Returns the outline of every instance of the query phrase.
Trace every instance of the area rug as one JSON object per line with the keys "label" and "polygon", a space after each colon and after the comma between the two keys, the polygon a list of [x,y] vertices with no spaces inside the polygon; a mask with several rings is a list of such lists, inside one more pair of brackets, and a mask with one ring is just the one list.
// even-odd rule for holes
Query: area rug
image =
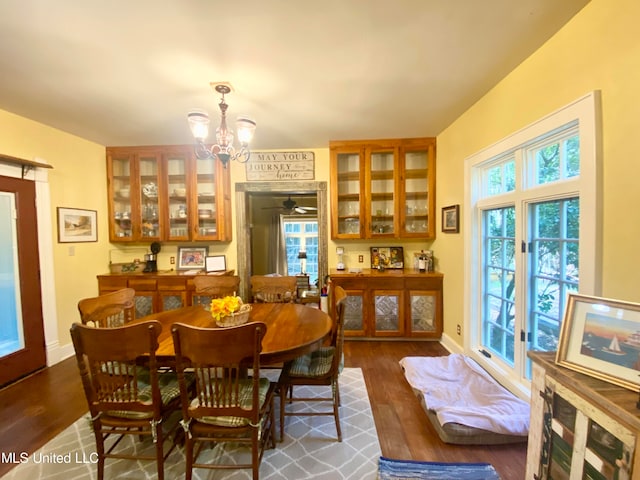
{"label": "area rug", "polygon": [[380,457],[379,461],[378,480],[489,480],[501,480],[493,466],[486,463],[449,463],[396,460],[383,457]]}
{"label": "area rug", "polygon": [[[284,441],[277,443],[275,449],[266,450],[260,468],[260,480],[320,479],[325,480],[375,480],[380,448],[362,371],[355,368],[345,368],[340,376],[342,442],[337,441],[333,416],[311,417],[287,417]],[[92,461],[95,457],[95,442],[87,418],[83,416],[39,451],[27,456],[22,456],[21,452],[13,452],[17,462],[24,461],[4,476],[2,480],[16,479],[45,480],[80,480],[97,478],[97,467]],[[111,459],[106,462],[105,479],[150,480],[157,479],[155,462]],[[208,455],[208,461],[242,461],[249,452],[247,448],[226,444],[208,450],[201,455]],[[238,480],[251,478],[250,470],[224,471],[209,471],[195,468],[193,479],[198,480]],[[184,478],[184,455],[182,449],[176,448],[167,459],[165,467],[165,479],[170,480]],[[122,442],[124,450],[153,450],[152,442],[132,439]],[[296,393],[305,396],[321,396],[327,392],[317,387],[296,387]],[[265,375],[277,377],[278,371],[267,370]]]}

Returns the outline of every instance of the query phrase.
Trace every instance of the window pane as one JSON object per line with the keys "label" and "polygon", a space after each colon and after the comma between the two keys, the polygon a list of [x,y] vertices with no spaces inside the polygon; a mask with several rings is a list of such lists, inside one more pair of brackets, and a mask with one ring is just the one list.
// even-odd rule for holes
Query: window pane
{"label": "window pane", "polygon": [[537,184],[543,184],[555,181],[560,178],[560,147],[558,143],[554,143],[538,150],[535,154],[535,159]]}
{"label": "window pane", "polygon": [[483,334],[482,345],[510,364],[514,362],[515,294],[515,238],[513,238],[515,215],[515,207],[508,207],[485,211],[484,219],[490,223],[489,233],[484,237],[485,244],[483,286],[485,300],[482,330]]}
{"label": "window pane", "polygon": [[531,214],[534,225],[530,254],[531,288],[529,298],[529,330],[531,334],[531,348],[550,351],[557,349],[560,326],[564,313],[567,292],[578,290],[578,255],[579,243],[577,239],[571,239],[569,235],[577,235],[579,228],[579,203],[577,198],[534,204],[531,209]]}
{"label": "window pane", "polygon": [[576,134],[576,136],[570,138],[565,141],[566,172],[566,177],[571,177],[579,175],[580,169],[579,144],[579,138]]}

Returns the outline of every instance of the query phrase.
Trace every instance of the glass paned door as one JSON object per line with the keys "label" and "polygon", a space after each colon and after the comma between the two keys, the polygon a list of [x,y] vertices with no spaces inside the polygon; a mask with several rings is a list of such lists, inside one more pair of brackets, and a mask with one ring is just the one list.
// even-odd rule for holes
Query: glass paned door
{"label": "glass paned door", "polygon": [[46,366],[46,352],[42,308],[37,227],[36,195],[35,182],[27,180],[0,176],[0,303],[0,386],[4,385]]}
{"label": "glass paned door", "polygon": [[428,151],[405,152],[404,188],[403,189],[405,197],[404,215],[405,221],[404,226],[406,233],[413,233],[424,234],[428,233],[429,217],[429,193],[428,176]]}
{"label": "glass paned door", "polygon": [[361,190],[360,177],[360,153],[341,153],[337,155],[337,185],[338,211],[337,234],[356,237],[360,236],[361,224],[361,201],[360,194]]}
{"label": "glass paned door", "polygon": [[0,312],[0,357],[8,355],[24,348],[24,332],[21,320],[22,316],[20,294],[20,275],[18,265],[18,255],[15,212],[15,195],[10,192],[0,192],[0,241],[0,304],[2,308]]}
{"label": "glass paned door", "polygon": [[571,292],[577,293],[579,284],[579,227],[580,217],[579,200],[575,198],[533,204],[531,208],[533,229],[529,249],[529,257],[532,287],[530,291],[529,312],[528,317],[530,322],[529,329],[531,333],[531,349],[537,350],[552,351],[557,350],[559,334],[567,296]]}
{"label": "glass paned door", "polygon": [[186,173],[187,165],[185,156],[181,155],[171,155],[166,158],[167,168],[169,216],[169,240],[185,240],[189,238],[189,227],[187,209],[188,190]]}
{"label": "glass paned door", "polygon": [[158,158],[154,155],[148,156],[140,156],[139,161],[140,201],[140,226],[141,236],[145,239],[151,239],[156,240],[160,238],[160,213],[158,200],[159,196],[158,186],[159,184],[159,171]]}
{"label": "glass paned door", "polygon": [[196,239],[216,239],[218,235],[218,226],[217,221],[218,215],[216,197],[219,193],[216,189],[216,172],[214,160],[208,159],[197,159],[196,164],[196,195],[197,202],[194,214],[197,226]]}
{"label": "glass paned door", "polygon": [[370,158],[370,174],[371,178],[370,187],[370,216],[371,220],[370,225],[372,236],[378,236],[386,234],[394,234],[395,230],[395,191],[394,176],[395,161],[394,150],[383,152],[372,152]]}
{"label": "glass paned door", "polygon": [[482,346],[498,356],[510,365],[514,365],[515,333],[515,281],[515,207],[506,207],[484,211],[484,218],[485,232],[483,241],[484,249],[483,289],[484,295],[482,321]]}

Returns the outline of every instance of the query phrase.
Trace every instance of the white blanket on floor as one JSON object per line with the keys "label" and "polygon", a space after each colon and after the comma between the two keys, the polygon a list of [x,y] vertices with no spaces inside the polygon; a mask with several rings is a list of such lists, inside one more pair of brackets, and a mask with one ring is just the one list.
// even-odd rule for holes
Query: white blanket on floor
{"label": "white blanket on floor", "polygon": [[436,412],[440,425],[453,422],[498,433],[524,436],[528,434],[530,409],[528,403],[518,398],[495,381],[489,374],[470,358],[460,354],[452,354],[448,356],[436,357],[406,357],[399,361],[405,372],[406,379],[413,388],[422,392],[427,408]]}

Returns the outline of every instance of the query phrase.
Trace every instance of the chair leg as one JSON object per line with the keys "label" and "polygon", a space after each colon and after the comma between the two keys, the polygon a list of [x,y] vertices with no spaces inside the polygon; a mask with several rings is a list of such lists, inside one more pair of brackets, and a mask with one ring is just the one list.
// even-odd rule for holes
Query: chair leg
{"label": "chair leg", "polygon": [[185,432],[185,455],[186,459],[185,466],[186,470],[185,471],[185,480],[192,480],[192,472],[194,460],[193,458],[194,448],[194,443],[193,439],[189,438],[189,432]]}
{"label": "chair leg", "polygon": [[100,431],[101,425],[97,422],[92,422],[92,427],[95,435],[96,447],[98,458],[97,468],[98,472],[98,480],[103,480],[104,478],[105,457],[104,442],[104,436]]}
{"label": "chair leg", "polygon": [[333,394],[333,409],[336,426],[337,436],[339,442],[343,441],[342,440],[342,436],[340,424],[339,411],[340,399],[339,388],[337,378],[332,386]]}
{"label": "chair leg", "polygon": [[284,441],[284,431],[285,413],[285,409],[288,387],[288,385],[281,385],[279,391],[280,389],[280,432],[279,441]]}
{"label": "chair leg", "polygon": [[161,424],[151,428],[156,428],[157,431],[156,436],[156,459],[158,480],[164,480],[164,462],[163,443],[164,439]]}

